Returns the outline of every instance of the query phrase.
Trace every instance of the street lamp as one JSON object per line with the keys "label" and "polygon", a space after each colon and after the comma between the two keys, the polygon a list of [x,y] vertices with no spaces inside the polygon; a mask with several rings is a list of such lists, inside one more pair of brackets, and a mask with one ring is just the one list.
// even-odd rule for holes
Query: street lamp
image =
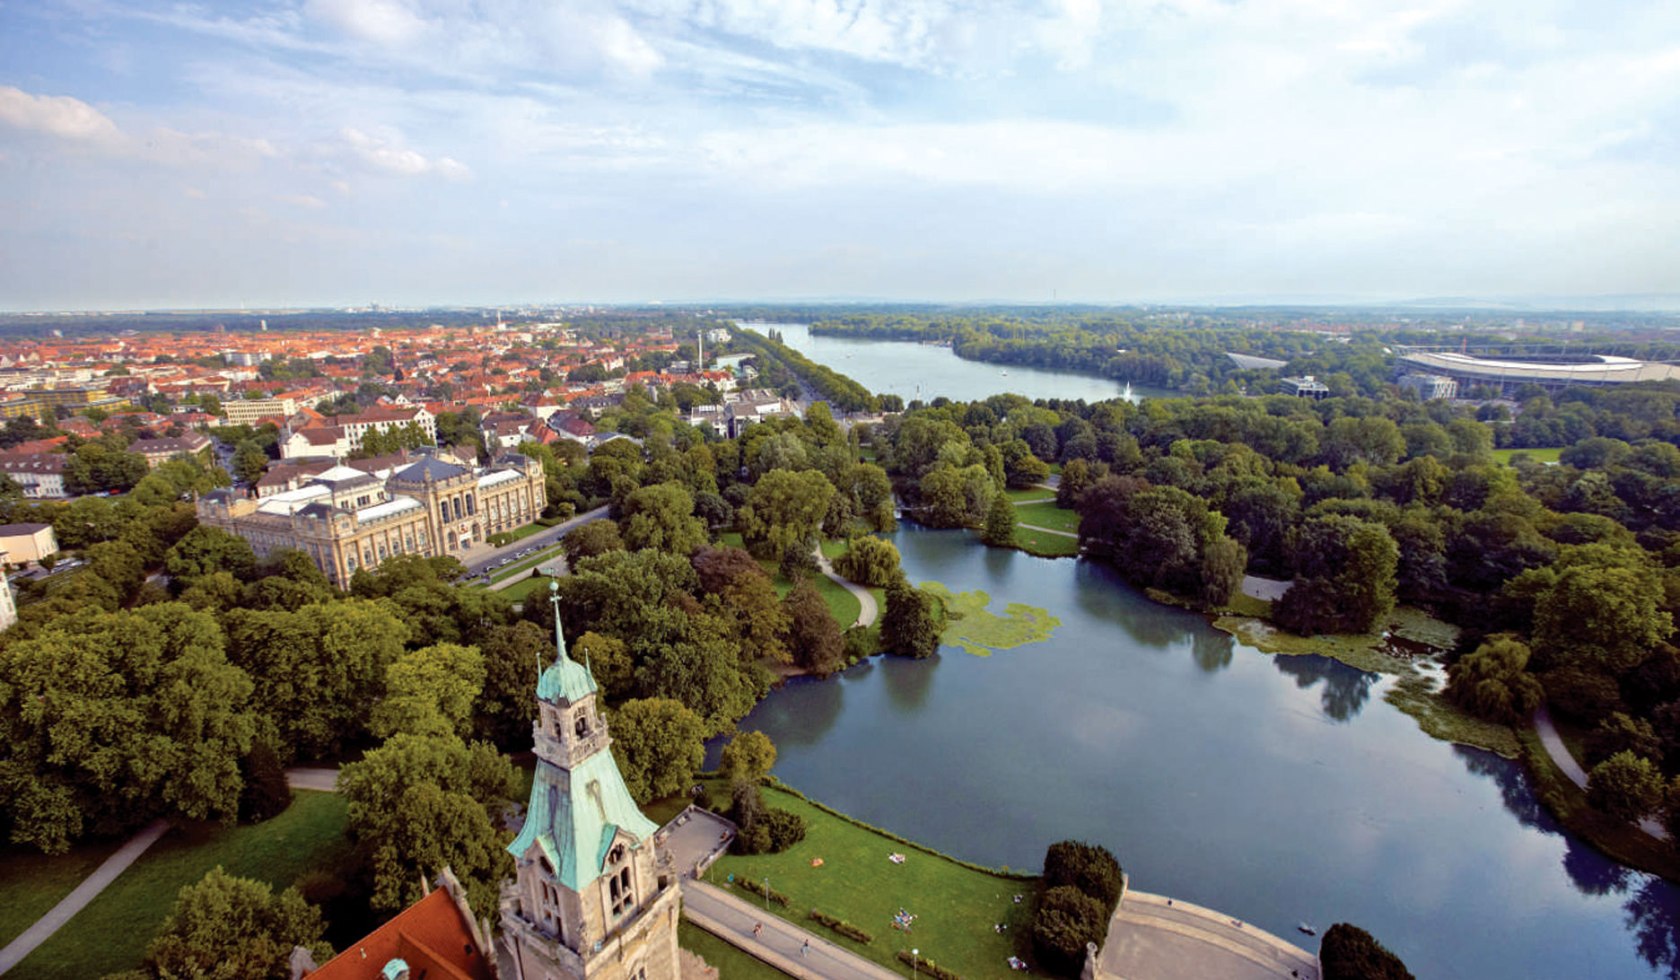
{"label": "street lamp", "polygon": [[765,903],[765,907],[767,911],[769,910],[770,892],[770,886],[768,876],[763,879]]}
{"label": "street lamp", "polygon": [[913,947],[912,952],[913,956],[912,973],[913,979],[916,975],[919,955],[919,949]]}

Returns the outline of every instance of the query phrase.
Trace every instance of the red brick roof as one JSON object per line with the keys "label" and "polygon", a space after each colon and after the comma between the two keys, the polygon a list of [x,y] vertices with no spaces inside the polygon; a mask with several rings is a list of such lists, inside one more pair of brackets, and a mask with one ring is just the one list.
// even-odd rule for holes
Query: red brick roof
{"label": "red brick roof", "polygon": [[494,966],[475,943],[472,932],[449,893],[440,887],[308,975],[315,980],[373,980],[390,960],[400,958],[408,964],[410,977],[427,977],[431,980],[495,980]]}

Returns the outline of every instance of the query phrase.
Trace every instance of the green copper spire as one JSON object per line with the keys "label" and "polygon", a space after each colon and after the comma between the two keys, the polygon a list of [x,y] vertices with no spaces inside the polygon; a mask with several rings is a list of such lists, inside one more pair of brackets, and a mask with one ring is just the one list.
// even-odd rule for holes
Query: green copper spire
{"label": "green copper spire", "polygon": [[537,687],[538,698],[557,704],[576,702],[597,692],[598,687],[589,668],[570,659],[567,652],[559,610],[558,582],[550,582],[550,600],[554,610],[557,651],[557,660],[540,675]]}

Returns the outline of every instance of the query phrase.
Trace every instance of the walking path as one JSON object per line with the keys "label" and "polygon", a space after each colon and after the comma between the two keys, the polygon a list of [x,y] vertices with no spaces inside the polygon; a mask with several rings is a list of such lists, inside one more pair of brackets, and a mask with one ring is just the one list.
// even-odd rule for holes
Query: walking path
{"label": "walking path", "polygon": [[1156,895],[1127,890],[1113,919],[1099,962],[1099,976],[1132,980],[1164,980],[1182,976],[1219,977],[1231,980],[1318,979],[1320,972],[1316,956],[1257,927],[1206,908]]}
{"label": "walking path", "polygon": [[[1569,751],[1557,730],[1546,707],[1543,703],[1534,714],[1533,723],[1542,744],[1552,761],[1576,786],[1585,791],[1588,784],[1588,775]],[[1669,834],[1659,821],[1652,817],[1646,817],[1638,821],[1639,828],[1647,834],[1660,840],[1669,840]]]}
{"label": "walking path", "polygon": [[1037,525],[1022,523],[1018,523],[1017,527],[1020,527],[1060,536],[1077,539],[1078,535],[1076,533],[1064,531]]}
{"label": "walking path", "polygon": [[898,980],[901,974],[862,958],[777,916],[704,882],[685,878],[681,884],[684,916],[696,925],[759,959],[796,978],[827,978],[831,980]]}
{"label": "walking path", "polygon": [[116,851],[54,907],[0,951],[0,974],[4,974],[23,960],[87,905],[149,848],[170,829],[167,821],[160,819],[148,825]]}
{"label": "walking path", "polygon": [[822,573],[829,579],[849,591],[860,602],[860,612],[854,626],[867,627],[874,622],[878,614],[878,605],[873,595],[867,589],[836,574],[829,559],[823,555],[819,546],[816,553],[817,562]]}
{"label": "walking path", "polygon": [[287,784],[291,789],[324,792],[337,792],[338,769],[311,767],[295,767],[286,771]]}

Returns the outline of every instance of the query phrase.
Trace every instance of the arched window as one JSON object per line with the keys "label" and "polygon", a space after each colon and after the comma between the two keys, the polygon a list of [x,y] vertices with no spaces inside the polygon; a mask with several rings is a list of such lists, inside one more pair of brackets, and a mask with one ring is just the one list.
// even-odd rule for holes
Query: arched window
{"label": "arched window", "polygon": [[634,905],[631,883],[631,870],[626,861],[627,853],[623,845],[618,843],[609,854],[609,895],[612,901],[612,915],[617,918],[628,912]]}

